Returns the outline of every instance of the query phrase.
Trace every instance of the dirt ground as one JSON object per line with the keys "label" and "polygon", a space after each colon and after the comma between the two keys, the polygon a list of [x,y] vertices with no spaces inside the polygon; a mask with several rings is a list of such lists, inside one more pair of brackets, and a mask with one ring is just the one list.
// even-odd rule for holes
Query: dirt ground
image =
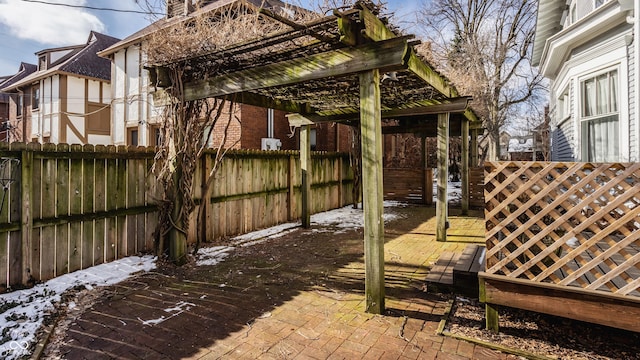
{"label": "dirt ground", "polygon": [[555,359],[587,360],[596,359],[622,359],[627,360],[640,359],[640,334],[628,331],[527,311],[505,307],[500,307],[500,334],[495,334],[485,329],[484,306],[475,299],[459,298],[455,301],[453,310],[448,319],[447,326],[445,330],[457,335],[461,335],[550,358]]}

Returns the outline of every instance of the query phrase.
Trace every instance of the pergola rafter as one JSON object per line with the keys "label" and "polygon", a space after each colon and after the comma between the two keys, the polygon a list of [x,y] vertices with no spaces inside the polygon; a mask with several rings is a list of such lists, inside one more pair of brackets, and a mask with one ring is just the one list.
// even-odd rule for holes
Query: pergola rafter
{"label": "pergola rafter", "polygon": [[[341,122],[361,128],[365,225],[366,311],[384,313],[384,237],[382,171],[382,133],[388,133],[415,132],[424,136],[438,136],[438,201],[437,206],[438,240],[446,240],[447,216],[447,150],[450,123],[467,142],[470,129],[478,129],[481,125],[468,106],[470,98],[460,96],[455,88],[416,53],[412,36],[403,36],[394,32],[362,3],[357,3],[351,11],[339,12],[307,24],[299,24],[269,10],[254,9],[264,16],[288,25],[290,30],[179,61],[183,68],[193,69],[185,74],[183,95],[185,101],[233,95],[237,102],[283,110],[292,113],[289,117],[290,125],[300,127],[303,206],[303,226],[310,225],[309,125],[323,122]],[[163,73],[176,64],[160,64],[149,68],[156,86],[172,86],[156,79],[166,79]],[[463,179],[463,195],[468,185],[468,161],[462,165]],[[158,90],[155,97],[156,102],[172,101],[164,91]],[[381,126],[383,119],[398,120],[396,126]]]}

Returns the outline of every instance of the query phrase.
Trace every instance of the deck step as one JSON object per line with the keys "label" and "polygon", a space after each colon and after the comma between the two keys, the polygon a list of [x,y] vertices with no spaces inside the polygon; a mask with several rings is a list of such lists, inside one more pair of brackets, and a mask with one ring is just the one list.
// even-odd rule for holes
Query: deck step
{"label": "deck step", "polygon": [[437,292],[452,292],[471,297],[478,297],[478,279],[477,274],[484,266],[484,260],[486,248],[480,245],[473,244],[467,246],[462,253],[446,252],[442,253],[427,275],[426,281],[428,291]]}
{"label": "deck step", "polygon": [[453,252],[442,252],[440,256],[432,267],[427,275],[426,282],[428,291],[437,292],[449,292],[453,291],[453,269],[461,254]]}

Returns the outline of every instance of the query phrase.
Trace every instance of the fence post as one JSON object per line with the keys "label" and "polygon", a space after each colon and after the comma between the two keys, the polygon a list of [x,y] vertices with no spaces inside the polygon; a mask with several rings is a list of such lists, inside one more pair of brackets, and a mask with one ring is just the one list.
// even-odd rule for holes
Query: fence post
{"label": "fence post", "polygon": [[342,173],[344,157],[340,156],[338,159],[338,207],[342,207],[346,204],[343,203],[343,186]]}
{"label": "fence post", "polygon": [[302,184],[301,189],[302,197],[302,228],[310,228],[311,202],[311,183],[312,179],[311,174],[311,159],[310,136],[310,125],[303,125],[300,129],[300,154],[301,172]]}
{"label": "fence post", "polygon": [[294,168],[295,162],[294,164],[295,159],[294,155],[289,155],[288,160],[288,172],[287,176],[288,186],[287,201],[288,205],[287,212],[288,210],[288,221],[292,221],[295,217],[294,211],[295,211],[293,204],[294,198],[295,197],[294,190]]}
{"label": "fence post", "polygon": [[32,236],[33,221],[32,214],[32,199],[31,199],[33,180],[33,152],[31,149],[31,145],[27,145],[27,147],[21,151],[21,211],[20,215],[21,219],[22,274],[22,284],[26,285],[32,277],[31,272],[33,271],[31,262]]}

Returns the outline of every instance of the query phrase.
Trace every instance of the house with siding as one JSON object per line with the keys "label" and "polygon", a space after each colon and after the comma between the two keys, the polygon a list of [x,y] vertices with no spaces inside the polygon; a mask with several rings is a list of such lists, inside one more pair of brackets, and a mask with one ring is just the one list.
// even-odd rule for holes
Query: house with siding
{"label": "house with siding", "polygon": [[12,116],[10,115],[20,112],[22,118],[28,115],[22,115],[22,111],[26,108],[29,112],[30,117],[30,108],[24,106],[25,100],[30,103],[31,96],[24,96],[24,91],[13,92],[4,90],[12,85],[21,81],[21,80],[37,71],[37,65],[22,62],[18,70],[15,74],[4,76],[4,80],[0,82],[0,141],[9,142],[12,138],[16,141],[20,141],[26,132],[25,123],[21,121],[17,121],[17,116],[13,115],[13,122],[11,122]]}
{"label": "house with siding", "polygon": [[1,85],[0,91],[11,94],[9,121],[11,129],[18,129],[22,131],[10,131],[10,141],[81,144],[111,144],[110,108],[111,100],[110,78],[111,74],[110,62],[97,56],[97,52],[105,49],[118,41],[118,39],[92,31],[85,44],[41,50],[36,54],[38,61],[36,70],[17,81]]}
{"label": "house with siding", "polygon": [[[150,87],[149,72],[144,69],[146,62],[145,46],[147,46],[146,38],[155,32],[182,22],[186,23],[191,18],[204,14],[218,15],[239,3],[256,12],[261,7],[276,9],[286,6],[281,1],[275,0],[266,1],[260,0],[203,0],[197,1],[169,0],[165,17],[101,51],[99,55],[110,60],[112,65],[111,95],[113,99],[111,120],[112,126],[112,142],[117,145],[132,145],[153,146],[158,145],[163,107],[154,106],[153,93],[154,89]],[[272,149],[293,150],[298,148],[298,134],[292,133],[283,111],[258,107],[244,104],[235,104],[225,147],[248,149]],[[312,149],[327,151],[347,151],[350,143],[348,126],[335,124],[324,124],[311,130]],[[213,133],[212,146],[218,146],[222,138],[222,133],[228,120],[218,122]]]}
{"label": "house with siding", "polygon": [[538,16],[533,54],[533,63],[550,82],[551,154],[552,161],[614,162],[640,161],[640,115],[636,106],[640,102],[638,60],[640,56],[640,9],[637,0],[540,0],[538,6]]}

